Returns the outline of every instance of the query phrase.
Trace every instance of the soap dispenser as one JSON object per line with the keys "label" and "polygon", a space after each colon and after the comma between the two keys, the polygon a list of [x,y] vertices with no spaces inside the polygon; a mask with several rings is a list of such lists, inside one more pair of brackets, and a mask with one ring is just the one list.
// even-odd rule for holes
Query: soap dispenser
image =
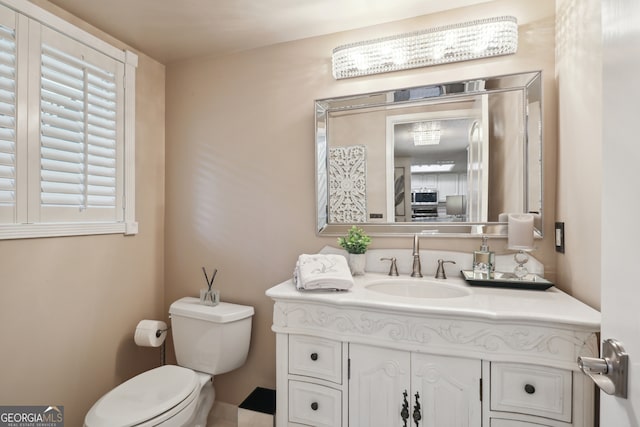
{"label": "soap dispenser", "polygon": [[493,279],[495,268],[495,254],[489,250],[487,242],[487,236],[482,235],[482,243],[480,249],[473,252],[473,276],[477,279]]}

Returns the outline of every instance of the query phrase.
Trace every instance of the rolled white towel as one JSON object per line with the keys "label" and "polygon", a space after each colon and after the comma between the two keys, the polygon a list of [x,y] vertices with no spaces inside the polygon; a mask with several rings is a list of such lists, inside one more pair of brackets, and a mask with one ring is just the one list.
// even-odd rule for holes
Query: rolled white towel
{"label": "rolled white towel", "polygon": [[344,256],[335,254],[303,254],[299,256],[294,273],[294,282],[298,290],[349,290],[353,285],[353,279],[347,262]]}

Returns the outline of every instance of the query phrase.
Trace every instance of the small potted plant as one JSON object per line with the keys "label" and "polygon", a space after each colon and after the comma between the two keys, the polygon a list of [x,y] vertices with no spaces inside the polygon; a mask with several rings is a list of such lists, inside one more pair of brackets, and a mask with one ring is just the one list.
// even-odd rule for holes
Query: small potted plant
{"label": "small potted plant", "polygon": [[365,253],[369,244],[371,243],[371,238],[366,234],[362,228],[353,225],[349,230],[347,236],[339,237],[338,240],[339,245],[348,252],[348,261],[351,272],[354,275],[359,275],[364,274],[365,266]]}

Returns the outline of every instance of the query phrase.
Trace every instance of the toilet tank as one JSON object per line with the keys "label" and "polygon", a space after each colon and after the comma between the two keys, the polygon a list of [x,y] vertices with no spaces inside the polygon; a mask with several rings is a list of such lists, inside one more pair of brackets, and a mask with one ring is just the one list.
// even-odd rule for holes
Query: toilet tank
{"label": "toilet tank", "polygon": [[169,310],[175,351],[178,365],[213,375],[222,374],[238,368],[245,363],[249,348],[251,331],[251,320],[254,313],[254,307],[222,302],[215,306],[209,306],[201,304],[198,298],[186,297],[172,303]]}

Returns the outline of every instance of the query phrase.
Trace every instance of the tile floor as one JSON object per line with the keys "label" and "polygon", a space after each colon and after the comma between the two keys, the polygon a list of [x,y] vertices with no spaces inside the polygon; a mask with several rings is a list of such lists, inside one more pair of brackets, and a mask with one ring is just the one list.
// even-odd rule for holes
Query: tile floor
{"label": "tile floor", "polygon": [[215,402],[213,408],[210,413],[207,420],[207,427],[237,427],[237,407],[226,403]]}
{"label": "tile floor", "polygon": [[214,418],[209,420],[208,421],[207,427],[237,427],[237,423],[231,421]]}

